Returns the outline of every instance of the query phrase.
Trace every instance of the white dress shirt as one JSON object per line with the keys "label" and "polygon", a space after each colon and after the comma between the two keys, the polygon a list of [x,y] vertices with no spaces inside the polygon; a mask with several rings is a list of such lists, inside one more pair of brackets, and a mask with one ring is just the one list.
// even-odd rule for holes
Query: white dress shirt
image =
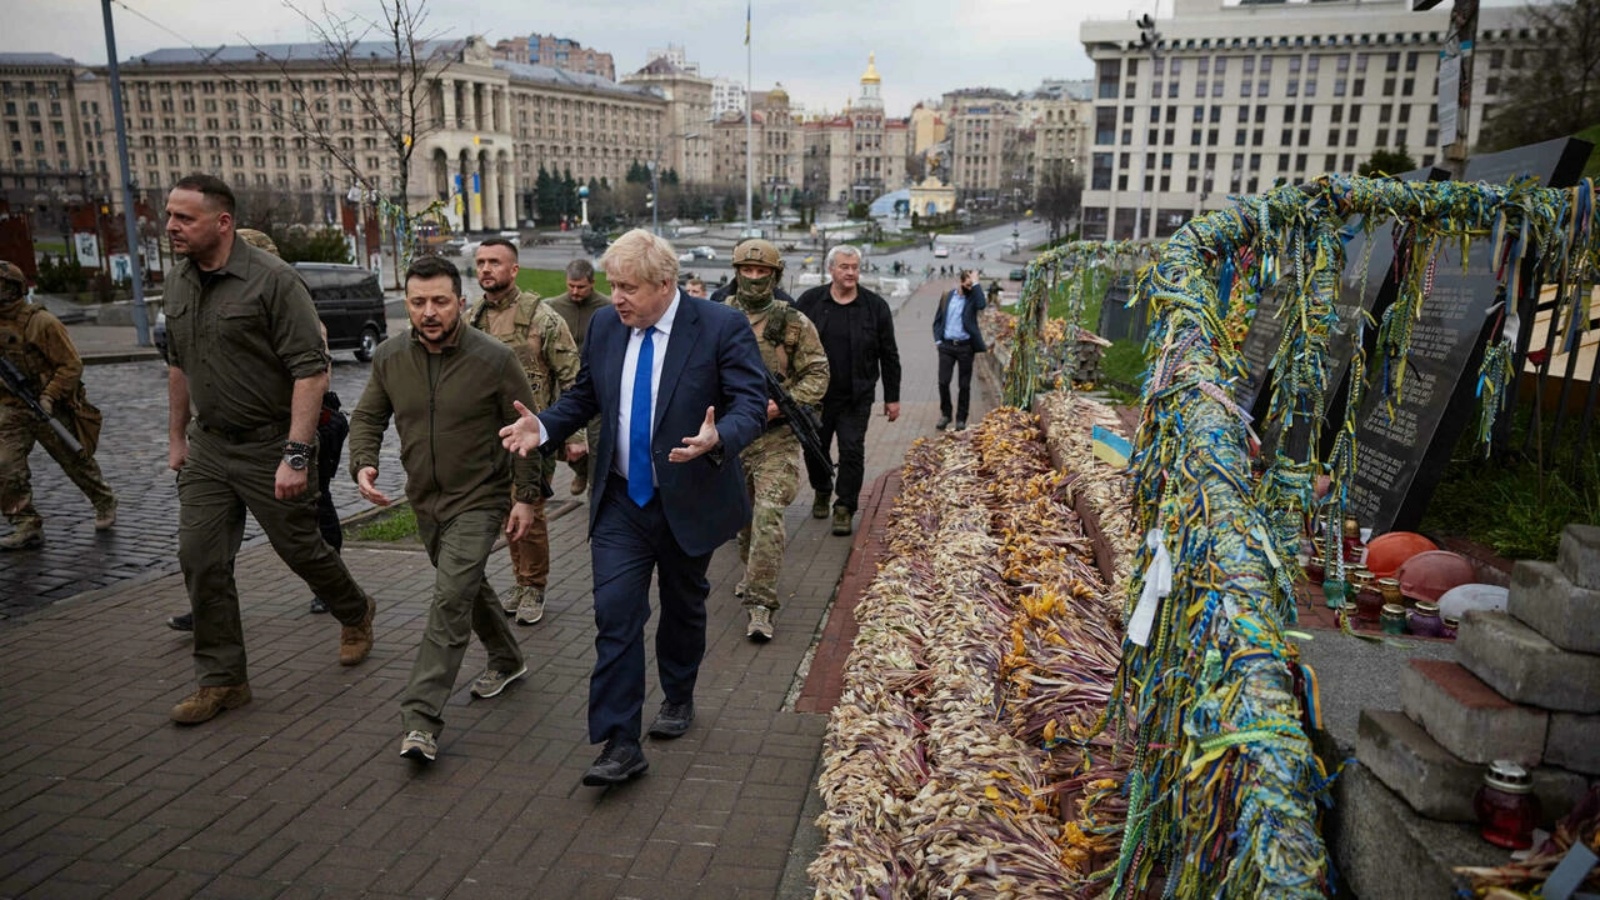
{"label": "white dress shirt", "polygon": [[[617,419],[617,446],[612,458],[613,470],[626,481],[629,475],[628,467],[631,442],[630,436],[632,401],[639,355],[645,330],[632,327],[622,367]],[[676,295],[660,320],[654,324],[655,332],[652,336],[651,409],[654,416],[666,351],[680,298]],[[652,471],[652,484],[658,482]]]}

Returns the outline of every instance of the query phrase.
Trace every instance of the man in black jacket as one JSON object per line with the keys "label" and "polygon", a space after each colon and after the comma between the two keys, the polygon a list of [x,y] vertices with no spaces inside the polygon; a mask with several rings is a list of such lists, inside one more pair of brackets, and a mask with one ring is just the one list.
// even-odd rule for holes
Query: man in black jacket
{"label": "man in black jacket", "polygon": [[942,296],[933,321],[933,333],[939,356],[938,383],[941,415],[935,427],[942,431],[951,424],[952,404],[950,385],[953,371],[959,369],[957,401],[955,405],[955,431],[964,430],[967,426],[972,371],[975,354],[986,350],[978,324],[977,313],[986,307],[987,301],[975,271],[961,270],[959,286]]}
{"label": "man in black jacket", "polygon": [[830,365],[829,389],[823,399],[821,439],[826,449],[838,438],[838,475],[835,483],[826,472],[807,461],[810,481],[816,493],[812,516],[826,519],[832,496],[832,534],[849,536],[864,476],[865,437],[880,373],[884,392],[884,414],[891,423],[898,418],[901,371],[892,314],[882,297],[858,285],[861,266],[861,250],[845,244],[832,247],[825,260],[832,282],[807,290],[793,305],[815,324]]}

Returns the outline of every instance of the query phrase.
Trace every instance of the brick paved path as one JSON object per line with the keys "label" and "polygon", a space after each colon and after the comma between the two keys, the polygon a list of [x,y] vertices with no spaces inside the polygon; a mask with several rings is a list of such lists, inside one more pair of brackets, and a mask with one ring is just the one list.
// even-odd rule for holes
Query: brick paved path
{"label": "brick paved path", "polygon": [[[698,720],[678,742],[647,742],[651,773],[629,785],[604,791],[578,785],[596,751],[584,739],[584,716],[593,637],[584,518],[575,506],[552,523],[553,578],[545,621],[518,631],[530,661],[530,677],[492,701],[469,701],[465,684],[485,660],[475,645],[447,713],[438,762],[423,770],[398,757],[398,702],[423,625],[432,574],[424,554],[411,549],[348,547],[345,554],[358,579],[378,597],[377,648],[366,664],[346,670],[336,665],[337,623],[305,612],[306,589],[264,545],[246,549],[238,561],[255,702],[193,729],[172,726],[165,713],[193,684],[188,640],[158,623],[185,603],[179,574],[130,581],[48,606],[0,626],[0,709],[7,711],[0,741],[0,897],[122,896],[311,897],[762,897],[810,895],[798,877],[816,840],[805,807],[814,779],[826,717],[789,710],[808,651],[822,626],[852,545],[809,516],[810,494],[804,491],[787,516],[791,534],[776,641],[761,647],[743,640],[743,618],[730,592],[739,575],[736,550],[726,545],[713,560],[708,651],[697,699]],[[897,317],[906,375],[901,422],[874,420],[869,433],[868,478],[898,467],[910,440],[932,434],[937,413],[930,325],[934,290],[916,294]],[[492,559],[491,578],[503,590],[512,581],[503,550]],[[980,389],[973,418],[991,406],[992,391]],[[647,716],[661,700],[652,674]]]}
{"label": "brick paved path", "polygon": [[[30,458],[35,502],[45,519],[46,545],[40,550],[0,555],[0,620],[87,591],[176,569],[176,487],[174,475],[167,467],[167,431],[166,366],[157,359],[86,366],[84,379],[91,399],[106,417],[97,459],[119,500],[118,526],[106,533],[93,531],[91,506],[43,449],[36,447]],[[333,385],[348,410],[353,409],[368,378],[368,366],[353,361],[348,353],[335,354]],[[369,508],[341,468],[330,490],[342,517]],[[397,492],[404,486],[398,463],[398,446],[391,431],[384,472],[387,488]],[[260,537],[261,531],[252,518],[247,521],[246,542]],[[0,533],[9,533],[10,527],[0,518]],[[116,349],[103,351],[115,359]]]}

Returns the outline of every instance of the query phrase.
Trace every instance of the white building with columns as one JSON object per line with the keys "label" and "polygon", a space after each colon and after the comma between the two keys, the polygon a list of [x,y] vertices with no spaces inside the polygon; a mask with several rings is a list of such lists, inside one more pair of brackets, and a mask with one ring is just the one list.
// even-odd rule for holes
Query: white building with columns
{"label": "white building with columns", "polygon": [[[350,170],[306,135],[307,127],[319,130],[355,165],[368,183],[387,193],[398,189],[398,159],[380,123],[363,108],[364,99],[402,96],[390,49],[373,43],[369,77],[351,78],[328,60],[323,45],[311,43],[156,50],[122,64],[132,174],[146,194],[158,202],[167,187],[189,172],[202,171],[224,178],[245,203],[281,204],[292,221],[331,222],[355,179]],[[620,85],[598,76],[496,59],[481,37],[430,44],[444,60],[433,67],[409,172],[406,203],[414,212],[440,200],[467,230],[510,228],[532,217],[538,169],[622,183],[631,160],[648,158],[662,133],[668,102],[648,88]],[[102,107],[103,129],[112,128],[110,107]]]}

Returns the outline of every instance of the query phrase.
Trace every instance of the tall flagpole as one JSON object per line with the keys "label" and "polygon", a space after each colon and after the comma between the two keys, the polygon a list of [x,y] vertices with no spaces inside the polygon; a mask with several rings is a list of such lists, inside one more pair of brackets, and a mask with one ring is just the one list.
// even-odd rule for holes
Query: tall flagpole
{"label": "tall flagpole", "polygon": [[747,161],[746,170],[746,202],[745,206],[747,227],[752,227],[754,222],[753,209],[753,60],[751,45],[751,5],[754,0],[747,0],[747,16],[745,42],[747,53],[746,127]]}

